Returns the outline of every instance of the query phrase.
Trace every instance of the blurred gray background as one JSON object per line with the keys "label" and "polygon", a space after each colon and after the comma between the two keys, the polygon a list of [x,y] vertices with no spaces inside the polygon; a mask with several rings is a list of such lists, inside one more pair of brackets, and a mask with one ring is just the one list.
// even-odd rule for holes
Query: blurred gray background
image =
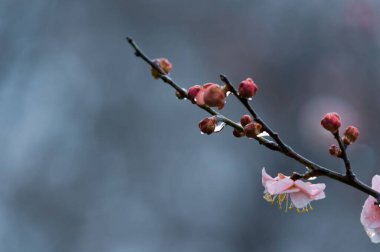
{"label": "blurred gray background", "polygon": [[[252,103],[265,120],[292,146],[302,154],[336,171],[343,171],[342,163],[329,156],[327,147],[335,141],[319,125],[321,116],[334,110],[342,115],[344,128],[352,123],[360,128],[360,140],[348,151],[356,172],[366,183],[380,170],[378,156],[380,152],[379,120],[380,106],[380,5],[379,1],[275,0],[258,1],[238,0],[199,1],[153,0],[0,0],[0,252],[41,252],[50,251],[107,252],[280,251],[379,251],[380,247],[370,243],[359,221],[361,208],[367,196],[342,184],[323,178],[317,181],[327,183],[327,199],[312,203],[315,210],[310,214],[285,213],[262,199],[261,170],[264,165],[272,176],[280,171],[289,174],[293,171],[304,172],[304,167],[247,139],[236,139],[226,127],[222,133],[209,136],[200,135],[197,124],[206,114],[189,103],[176,100],[172,89],[151,78],[148,66],[133,55],[124,37],[132,36],[150,57],[168,57],[174,65],[172,77],[184,87],[207,82],[218,82],[219,73],[227,74],[236,84],[250,75],[259,86],[259,93]],[[222,112],[237,121],[245,111],[232,96]]]}

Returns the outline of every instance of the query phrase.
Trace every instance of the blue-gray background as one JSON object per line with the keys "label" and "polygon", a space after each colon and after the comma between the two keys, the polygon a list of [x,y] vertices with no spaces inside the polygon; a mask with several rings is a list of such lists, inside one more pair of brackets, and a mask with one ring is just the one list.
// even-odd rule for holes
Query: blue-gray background
{"label": "blue-gray background", "polygon": [[[375,173],[380,173],[378,157],[380,153],[379,119],[380,107],[380,5],[378,1],[278,0],[255,1],[101,0],[0,0],[0,251],[14,252],[77,251],[139,252],[248,251],[379,251],[380,247],[370,243],[359,221],[360,211],[366,195],[330,180],[319,179],[327,184],[327,199],[313,203],[315,210],[310,214],[285,213],[262,200],[261,170],[264,165],[272,176],[280,171],[289,174],[293,171],[304,172],[304,167],[262,147],[253,141],[233,138],[228,127],[220,134],[206,136],[199,134],[197,123],[207,114],[186,102],[179,102],[170,88],[151,78],[146,64],[134,57],[124,38],[128,35],[134,37],[150,57],[168,57],[174,65],[172,77],[185,87],[206,82],[218,82],[219,73],[225,73],[236,83],[251,75],[261,89],[253,103],[258,112],[299,152],[337,171],[342,171],[342,164],[328,155],[328,147],[334,141],[318,124],[325,112],[336,111],[342,115],[344,128],[351,123],[361,128],[360,140],[349,151],[356,173],[367,183]],[[223,113],[236,120],[246,111],[231,97]]]}

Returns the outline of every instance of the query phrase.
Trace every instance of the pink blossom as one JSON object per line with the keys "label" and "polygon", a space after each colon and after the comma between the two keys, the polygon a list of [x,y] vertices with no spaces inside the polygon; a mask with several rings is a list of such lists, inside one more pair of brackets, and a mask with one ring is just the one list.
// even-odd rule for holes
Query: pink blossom
{"label": "pink blossom", "polygon": [[[380,243],[380,207],[374,203],[376,202],[375,197],[369,196],[365,202],[361,213],[361,217],[360,219],[363,226],[366,232],[373,243]],[[380,191],[380,177],[379,175],[375,175],[372,180],[372,188],[377,191]]]}
{"label": "pink blossom", "polygon": [[[308,211],[308,208],[312,209],[310,205],[311,201],[325,198],[324,188],[326,187],[324,183],[313,184],[309,182],[304,182],[300,180],[294,181],[288,176],[279,173],[277,177],[273,178],[265,172],[265,167],[262,170],[262,183],[265,188],[265,194],[264,198],[268,201],[272,203],[276,202],[282,208],[282,204],[286,199],[286,205],[285,210],[290,209],[294,206],[297,210]],[[289,195],[291,202],[289,206],[289,197]]]}

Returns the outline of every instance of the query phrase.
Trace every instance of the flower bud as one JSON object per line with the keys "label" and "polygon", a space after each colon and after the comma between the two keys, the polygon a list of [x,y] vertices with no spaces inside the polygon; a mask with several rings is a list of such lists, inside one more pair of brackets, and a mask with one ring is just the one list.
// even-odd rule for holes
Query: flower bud
{"label": "flower bud", "polygon": [[253,122],[253,120],[251,116],[247,115],[243,115],[240,120],[241,125],[244,127],[248,124],[252,122]]}
{"label": "flower bud", "polygon": [[257,85],[255,84],[251,78],[247,78],[246,80],[242,81],[240,85],[238,90],[240,97],[245,98],[245,99],[252,98],[256,93],[258,89]]}
{"label": "flower bud", "polygon": [[339,147],[334,144],[332,144],[329,149],[329,151],[330,155],[338,157],[340,156],[342,152],[341,151]]}
{"label": "flower bud", "polygon": [[199,127],[202,133],[210,135],[211,134],[214,132],[217,122],[217,118],[215,116],[211,116],[213,117],[206,118],[202,120],[199,124]]}
{"label": "flower bud", "polygon": [[336,133],[341,125],[341,122],[340,117],[337,113],[333,112],[332,113],[328,113],[325,115],[321,121],[321,125],[327,130],[334,134],[335,133]]}
{"label": "flower bud", "polygon": [[343,142],[347,145],[354,143],[357,139],[359,135],[359,131],[356,127],[352,126],[348,126],[345,131],[344,133]]}
{"label": "flower bud", "polygon": [[245,135],[244,131],[240,131],[236,129],[233,130],[233,135],[238,138],[243,137]]}
{"label": "flower bud", "polygon": [[247,124],[244,128],[244,132],[246,136],[250,138],[254,138],[259,134],[262,132],[262,125],[258,123],[254,122]]}
{"label": "flower bud", "polygon": [[199,92],[200,91],[201,91],[203,87],[199,85],[195,85],[191,87],[188,90],[188,95],[190,100],[194,103],[194,100],[197,95]]}
{"label": "flower bud", "polygon": [[[172,69],[172,65],[169,61],[168,59],[164,58],[157,58],[159,59],[154,59],[153,62],[161,68],[165,74],[168,74]],[[152,76],[155,78],[153,79],[158,79],[160,75],[159,71],[155,70],[157,69],[152,68],[151,70]]]}
{"label": "flower bud", "polygon": [[225,98],[226,98],[224,90],[218,85],[213,83],[208,83],[204,85],[204,96],[203,94],[204,103],[211,107],[217,107],[221,110],[224,106],[225,102]]}

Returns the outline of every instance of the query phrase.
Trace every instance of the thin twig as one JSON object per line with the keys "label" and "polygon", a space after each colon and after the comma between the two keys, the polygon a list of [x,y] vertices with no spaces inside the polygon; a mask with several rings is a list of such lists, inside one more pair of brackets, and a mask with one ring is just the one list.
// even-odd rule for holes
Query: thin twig
{"label": "thin twig", "polygon": [[223,82],[228,86],[228,90],[232,92],[243,105],[250,113],[256,122],[262,125],[264,131],[266,131],[273,140],[280,146],[282,150],[286,152],[289,151],[289,147],[282,141],[278,134],[271,129],[258,115],[251,106],[246,98],[242,98],[226,76],[222,74],[221,73],[220,77]]}
{"label": "thin twig", "polygon": [[[159,73],[159,78],[172,87],[181,94],[181,96],[186,98],[190,101],[189,97],[186,90],[173,81],[158,65],[154,63],[154,61],[147,57],[133,40],[132,38],[127,37],[127,42],[134,48],[135,52],[135,56],[140,57],[154,69]],[[196,105],[210,114],[218,117],[218,119],[224,122],[228,125],[239,131],[243,131],[242,126],[236,123],[232,120],[224,116],[206,105]],[[272,150],[276,151],[280,150],[277,144],[273,142],[262,137],[257,137],[255,138],[259,143],[259,144],[263,145]]]}
{"label": "thin twig", "polygon": [[[307,180],[311,176],[325,176],[348,185],[374,197],[379,204],[380,202],[380,193],[376,191],[353,176],[343,175],[337,172],[333,171],[311,161],[299,154],[287,145],[279,138],[278,134],[271,130],[269,126],[259,117],[249,104],[247,99],[239,99],[248,110],[254,118],[256,122],[260,123],[276,143],[261,137],[255,138],[259,143],[270,149],[281,153],[295,160],[308,168],[310,171],[304,174],[299,174],[293,175],[295,179],[303,178]],[[159,78],[170,85],[184,97],[189,98],[187,92],[177,84],[157,65],[143,53],[132,39],[127,37],[127,42],[133,47],[136,56],[141,58],[153,68],[159,72]],[[216,116],[230,126],[241,132],[244,129],[240,125],[222,115],[206,105],[201,106],[197,106],[211,114]],[[236,91],[225,76],[221,75],[222,80],[231,87],[231,91],[239,98]],[[349,165],[347,155],[345,161],[347,160]],[[341,147],[343,152],[344,148]]]}
{"label": "thin twig", "polygon": [[339,131],[338,131],[332,135],[334,135],[334,137],[338,143],[341,150],[341,154],[340,156],[343,160],[345,165],[346,171],[346,176],[350,178],[355,178],[355,174],[354,174],[352,169],[351,166],[346,150],[347,147],[346,146],[343,142],[339,133]]}

